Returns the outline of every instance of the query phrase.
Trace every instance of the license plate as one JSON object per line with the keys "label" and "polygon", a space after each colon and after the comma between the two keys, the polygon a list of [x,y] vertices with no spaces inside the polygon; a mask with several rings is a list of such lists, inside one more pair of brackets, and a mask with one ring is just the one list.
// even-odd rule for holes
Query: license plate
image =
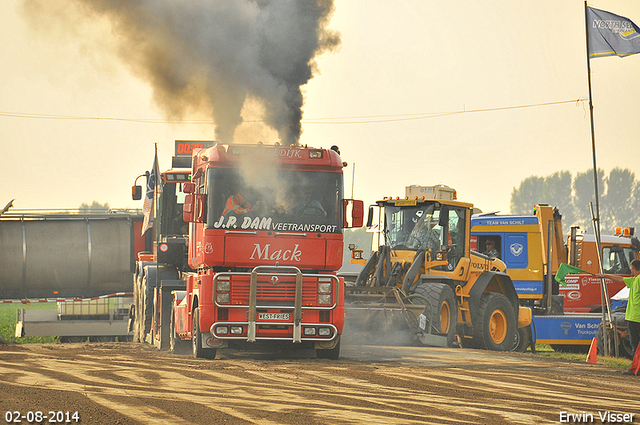
{"label": "license plate", "polygon": [[259,313],[258,315],[258,319],[261,320],[289,320],[290,315],[288,314],[290,313]]}
{"label": "license plate", "polygon": [[427,331],[426,326],[427,328],[427,323],[426,316],[423,314],[422,313],[419,317],[419,328],[426,332]]}

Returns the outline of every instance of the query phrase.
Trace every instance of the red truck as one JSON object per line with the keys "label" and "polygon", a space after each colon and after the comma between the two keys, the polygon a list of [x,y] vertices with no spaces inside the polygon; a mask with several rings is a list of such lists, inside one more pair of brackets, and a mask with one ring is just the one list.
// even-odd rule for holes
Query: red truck
{"label": "red truck", "polygon": [[[637,238],[633,236],[634,228],[617,228],[614,235],[601,235],[603,273],[626,275],[631,276],[630,262],[636,258],[640,258],[640,244]],[[600,279],[588,274],[567,275],[565,279],[567,286],[559,286],[559,293],[564,296],[564,310],[568,312],[584,313],[589,312],[601,311],[602,304]],[[568,236],[567,241],[569,263],[578,267],[590,273],[599,273],[599,263],[595,238],[593,234],[582,234],[573,232],[574,236]],[[622,283],[617,283],[607,279],[608,295],[612,296],[626,286]]]}
{"label": "red truck", "polygon": [[[314,348],[319,358],[338,359],[344,320],[344,281],[336,275],[343,258],[343,228],[363,226],[363,202],[343,198],[343,169],[347,164],[340,159],[338,148],[320,149],[299,146],[235,145],[216,144],[207,148],[194,150],[191,164],[189,181],[165,176],[181,173],[175,169],[163,174],[163,185],[158,204],[159,216],[154,254],[142,256],[134,282],[137,293],[134,315],[138,337],[161,347],[168,341],[172,352],[187,351],[190,345],[194,358],[215,358],[218,348],[242,348],[263,342],[288,347]],[[181,215],[188,228],[179,235],[162,234],[162,227],[169,221],[175,225],[177,215]],[[168,196],[175,205],[170,208],[165,200]],[[171,250],[173,260],[166,261]]]}

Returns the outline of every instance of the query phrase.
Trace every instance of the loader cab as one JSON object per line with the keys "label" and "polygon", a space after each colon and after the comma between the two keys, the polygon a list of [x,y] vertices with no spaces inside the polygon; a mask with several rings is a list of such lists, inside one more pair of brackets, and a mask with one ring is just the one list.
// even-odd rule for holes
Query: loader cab
{"label": "loader cab", "polygon": [[455,269],[458,262],[464,256],[467,248],[465,244],[468,221],[467,214],[468,208],[461,205],[451,205],[432,200],[425,200],[389,199],[378,203],[379,207],[384,207],[383,218],[383,231],[385,244],[393,250],[426,251],[431,260],[447,259],[447,266],[438,266],[443,270],[450,271]]}

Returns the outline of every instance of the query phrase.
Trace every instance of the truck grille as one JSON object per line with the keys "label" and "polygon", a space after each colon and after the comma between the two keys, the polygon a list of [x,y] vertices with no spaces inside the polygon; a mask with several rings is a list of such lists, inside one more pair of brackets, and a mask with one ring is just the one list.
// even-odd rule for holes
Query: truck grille
{"label": "truck grille", "polygon": [[[295,300],[295,281],[281,281],[274,285],[269,281],[262,281],[259,278],[257,286],[257,301],[259,305],[268,305],[277,303],[282,304],[290,304],[292,307]],[[249,281],[240,281],[234,280],[232,284],[231,293],[231,305],[249,304],[250,286]],[[303,282],[302,299],[302,305],[316,305],[317,284],[315,281]]]}

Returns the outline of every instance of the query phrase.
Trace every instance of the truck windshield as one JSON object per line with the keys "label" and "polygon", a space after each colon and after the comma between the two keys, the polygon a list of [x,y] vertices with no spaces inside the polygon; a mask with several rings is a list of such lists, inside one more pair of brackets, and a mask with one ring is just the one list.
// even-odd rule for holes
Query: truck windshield
{"label": "truck windshield", "polygon": [[167,236],[172,235],[188,235],[188,227],[183,218],[183,207],[185,195],[182,191],[182,183],[164,183],[158,199],[158,207],[160,210],[157,214],[157,219],[161,235]]}
{"label": "truck windshield", "polygon": [[206,182],[208,207],[207,228],[217,228],[247,230],[266,230],[288,232],[331,233],[341,233],[342,210],[341,206],[342,192],[342,174],[338,173],[281,170],[276,173],[261,173],[258,178],[248,178],[247,174],[237,169],[209,169]]}
{"label": "truck windshield", "polygon": [[622,247],[616,246],[614,247],[603,247],[603,255],[602,259],[603,263],[603,269],[604,273],[617,274],[631,274],[630,262],[636,258],[636,252],[630,247]]}

